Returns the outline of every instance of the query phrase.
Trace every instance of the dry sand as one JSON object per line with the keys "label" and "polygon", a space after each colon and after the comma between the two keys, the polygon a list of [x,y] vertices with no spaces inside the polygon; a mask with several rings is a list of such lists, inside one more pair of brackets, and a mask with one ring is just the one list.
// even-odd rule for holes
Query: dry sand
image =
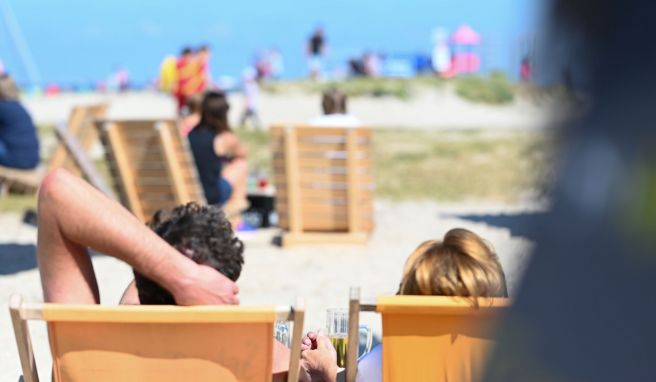
{"label": "dry sand", "polygon": [[[530,102],[520,99],[509,105],[497,106],[470,103],[454,94],[450,89],[446,88],[421,92],[408,101],[390,97],[382,97],[376,98],[364,97],[353,98],[349,103],[350,113],[360,118],[365,125],[380,128],[460,129],[465,128],[535,128],[543,126],[549,113],[550,107],[540,107]],[[175,114],[175,105],[171,98],[163,94],[147,92],[119,94],[65,94],[55,97],[38,96],[25,99],[25,103],[37,123],[59,123],[66,120],[72,106],[78,104],[105,102],[110,105],[108,118],[173,118]],[[269,126],[274,123],[291,123],[306,122],[320,112],[320,96],[309,96],[301,93],[271,94],[262,93],[260,98],[259,111],[263,126]],[[243,108],[243,98],[238,92],[230,95],[230,118],[234,125],[238,121]]]}

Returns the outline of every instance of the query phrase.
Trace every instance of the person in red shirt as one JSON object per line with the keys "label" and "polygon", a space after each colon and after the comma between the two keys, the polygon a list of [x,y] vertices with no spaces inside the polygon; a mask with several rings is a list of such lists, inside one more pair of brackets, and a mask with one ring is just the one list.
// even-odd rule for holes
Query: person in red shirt
{"label": "person in red shirt", "polygon": [[196,87],[194,83],[194,79],[196,75],[196,64],[192,50],[188,47],[183,49],[176,63],[177,73],[177,83],[174,94],[178,103],[178,110],[180,111],[186,105],[188,97],[196,92]]}
{"label": "person in red shirt", "polygon": [[202,45],[198,50],[195,56],[196,66],[196,77],[194,80],[195,90],[195,94],[203,93],[210,89],[211,85],[211,78],[209,69],[210,49],[208,45]]}

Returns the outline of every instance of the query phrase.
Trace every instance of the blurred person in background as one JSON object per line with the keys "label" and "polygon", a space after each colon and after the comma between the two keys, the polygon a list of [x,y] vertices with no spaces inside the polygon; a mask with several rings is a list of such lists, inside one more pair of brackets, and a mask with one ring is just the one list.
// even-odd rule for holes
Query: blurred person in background
{"label": "blurred person in background", "polygon": [[276,80],[279,80],[282,76],[284,72],[284,63],[283,58],[279,50],[273,47],[268,53],[268,59],[271,73],[271,77]]}
{"label": "blurred person in background", "polygon": [[247,155],[246,149],[229,126],[228,119],[229,104],[226,95],[221,92],[208,92],[204,97],[202,102],[200,123],[187,135],[208,204],[216,204],[223,205],[230,201],[231,209],[240,210],[247,206],[246,194],[247,190],[248,167],[246,159]]}
{"label": "blurred person in background", "polygon": [[159,89],[161,92],[168,93],[172,93],[174,92],[177,80],[177,59],[174,55],[169,55],[164,58],[160,66]]}
{"label": "blurred person in background", "polygon": [[243,79],[244,110],[240,118],[239,126],[243,128],[250,119],[254,128],[259,129],[261,128],[261,124],[258,111],[260,87],[257,81],[257,70],[251,67],[244,69]]}
{"label": "blurred person in background", "polygon": [[212,87],[212,82],[209,63],[211,52],[209,45],[201,45],[196,52],[194,59],[196,64],[196,76],[195,81],[196,87],[194,91],[194,94],[202,93],[208,90]]}
{"label": "blurred person in background", "polygon": [[524,56],[521,61],[520,68],[520,80],[523,82],[527,83],[531,82],[532,76],[532,68],[530,60],[528,56]]}
{"label": "blurred person in background", "polygon": [[306,50],[308,57],[308,66],[310,78],[315,79],[319,78],[322,73],[323,58],[326,50],[326,41],[322,27],[317,27],[308,40]]}
{"label": "blurred person in background", "polygon": [[197,67],[192,49],[186,46],[182,51],[176,62],[177,82],[174,90],[174,94],[176,98],[179,112],[183,112],[186,106],[187,98],[188,97],[196,92],[197,84],[194,83],[194,79],[197,75]]}
{"label": "blurred person in background", "polygon": [[183,136],[187,136],[200,121],[201,115],[203,96],[202,94],[195,94],[187,98],[187,103],[186,105],[188,113],[180,119],[180,131]]}
{"label": "blurred person in background", "polygon": [[313,118],[310,122],[310,126],[323,127],[360,127],[361,123],[359,119],[347,113],[347,95],[344,93],[336,89],[332,89],[323,93],[321,105],[323,111],[323,115]]}
{"label": "blurred person in background", "polygon": [[40,161],[39,152],[39,142],[36,129],[31,117],[19,101],[19,91],[13,79],[7,74],[0,74],[0,166],[19,169],[32,169],[36,168]]}

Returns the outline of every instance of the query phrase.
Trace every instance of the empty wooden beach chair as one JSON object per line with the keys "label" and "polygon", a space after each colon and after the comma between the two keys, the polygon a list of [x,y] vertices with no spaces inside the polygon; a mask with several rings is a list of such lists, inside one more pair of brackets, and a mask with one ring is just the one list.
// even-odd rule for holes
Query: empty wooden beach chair
{"label": "empty wooden beach chair", "polygon": [[[65,125],[69,136],[73,137],[79,144],[81,151],[88,155],[92,148],[98,141],[98,133],[95,127],[95,121],[104,118],[106,113],[107,108],[107,104],[92,104],[90,105],[81,105],[73,107],[68,120]],[[75,158],[71,156],[70,151],[66,142],[62,140],[62,135],[57,133],[58,143],[54,150],[48,166],[49,170],[61,167],[76,175],[85,175]]]}
{"label": "empty wooden beach chair", "polygon": [[374,179],[372,169],[371,146],[371,130],[367,128],[321,128],[305,126],[273,126],[270,130],[270,139],[273,155],[273,177],[276,188],[276,208],[279,218],[279,226],[286,231],[282,238],[282,246],[300,243],[365,243],[374,227],[373,212]]}
{"label": "empty wooden beach chair", "polygon": [[360,302],[359,288],[351,288],[349,311],[349,336],[346,371],[348,382],[355,381],[357,365],[359,311],[374,311],[382,314],[382,371],[383,381],[455,381],[464,382],[481,381],[487,357],[494,342],[494,333],[498,319],[510,306],[509,300],[505,298],[478,298],[478,308],[474,307],[469,299],[443,296],[390,296],[378,297],[375,302]]}
{"label": "empty wooden beach chair", "polygon": [[272,381],[274,322],[278,320],[293,321],[292,345],[288,381],[297,381],[304,316],[304,305],[288,306],[204,306],[189,307],[167,306],[120,306],[41,304],[24,304],[19,296],[13,295],[10,301],[10,310],[25,382],[38,382],[38,376],[27,321],[32,320],[43,321],[47,323],[53,366],[52,373],[54,382],[155,381]]}
{"label": "empty wooden beach chair", "polygon": [[106,153],[111,173],[121,201],[134,214],[142,221],[146,221],[159,209],[170,208],[193,201],[204,204],[205,198],[198,177],[196,167],[188,147],[188,143],[180,135],[175,122],[171,120],[118,120],[116,121],[102,121],[97,124]]}

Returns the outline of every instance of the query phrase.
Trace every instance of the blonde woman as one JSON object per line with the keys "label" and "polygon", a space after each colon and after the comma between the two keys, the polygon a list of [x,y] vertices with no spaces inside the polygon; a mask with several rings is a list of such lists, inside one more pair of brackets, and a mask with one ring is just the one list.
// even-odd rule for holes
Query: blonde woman
{"label": "blonde woman", "polygon": [[[419,245],[406,261],[398,293],[402,295],[435,295],[471,297],[473,302],[478,297],[507,297],[507,290],[505,276],[498,258],[492,247],[483,239],[469,230],[458,228],[448,231],[442,240],[430,240]],[[308,332],[302,343],[302,377],[309,381],[336,381],[337,369],[335,351],[327,337]],[[382,348],[379,344],[358,363],[357,381],[382,381]]]}

